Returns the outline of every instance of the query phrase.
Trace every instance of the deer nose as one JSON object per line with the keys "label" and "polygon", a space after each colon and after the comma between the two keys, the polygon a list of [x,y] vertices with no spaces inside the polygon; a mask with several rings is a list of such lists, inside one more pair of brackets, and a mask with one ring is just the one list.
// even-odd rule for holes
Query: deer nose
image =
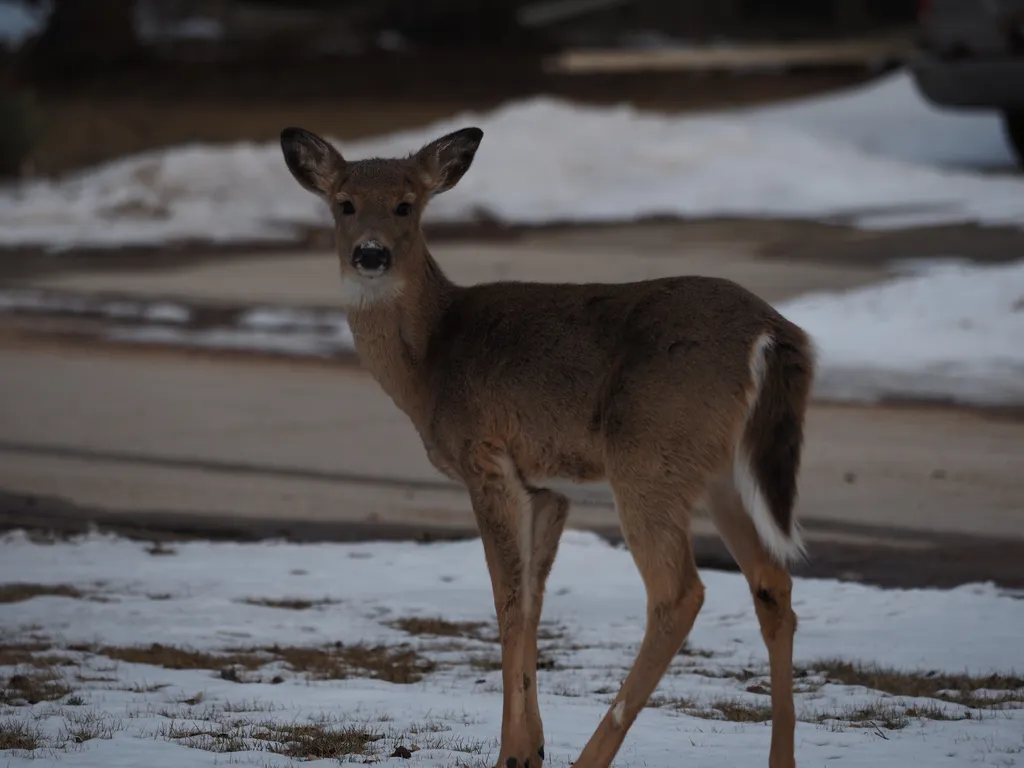
{"label": "deer nose", "polygon": [[392,261],[391,251],[379,242],[371,240],[360,244],[354,248],[351,259],[352,263],[360,272],[372,274],[382,274],[390,268]]}

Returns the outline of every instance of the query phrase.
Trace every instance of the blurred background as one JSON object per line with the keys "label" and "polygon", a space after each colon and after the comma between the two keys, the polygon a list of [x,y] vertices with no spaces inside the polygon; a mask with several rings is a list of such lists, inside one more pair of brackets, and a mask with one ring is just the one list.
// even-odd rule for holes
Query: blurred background
{"label": "blurred background", "polygon": [[852,83],[904,62],[916,34],[918,4],[913,0],[753,0],[668,2],[663,0],[355,0],[332,2],[325,0],[89,0],[22,0],[0,3],[0,30],[6,123],[32,135],[6,138],[3,171],[61,172],[133,151],[187,141],[270,140],[283,119],[309,118],[349,139],[410,126],[465,108],[490,108],[510,99],[541,93],[603,103],[623,101],[671,111],[760,101]]}
{"label": "blurred background", "polygon": [[[281,0],[0,0],[0,524],[67,531],[97,525],[143,537],[435,538],[473,535],[467,500],[429,467],[414,431],[356,363],[337,289],[328,212],[288,176],[276,140],[281,127],[296,124],[330,137],[348,158],[407,153],[446,131],[474,123],[486,131],[481,151],[460,187],[434,202],[424,223],[434,255],[459,283],[498,279],[621,281],[683,273],[718,274],[745,284],[809,330],[822,353],[800,503],[813,553],[804,572],[906,586],[985,580],[1024,586],[1024,235],[1024,0]],[[617,537],[616,519],[606,488],[574,487],[574,524]],[[731,567],[706,523],[698,521],[697,548],[704,567]]]}

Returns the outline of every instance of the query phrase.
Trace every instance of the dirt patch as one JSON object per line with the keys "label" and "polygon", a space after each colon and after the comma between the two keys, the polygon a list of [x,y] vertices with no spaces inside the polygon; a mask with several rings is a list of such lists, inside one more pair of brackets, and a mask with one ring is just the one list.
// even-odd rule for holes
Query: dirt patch
{"label": "dirt patch", "polygon": [[12,674],[0,688],[0,704],[15,706],[33,705],[45,701],[56,701],[68,695],[72,690],[54,669],[36,669]]}
{"label": "dirt patch", "polygon": [[41,659],[37,660],[35,654],[48,650],[52,647],[49,643],[39,642],[26,642],[24,643],[0,643],[0,667],[25,665],[40,666],[51,666]]}
{"label": "dirt patch", "polygon": [[298,611],[338,604],[339,600],[325,598],[316,600],[310,600],[298,598],[268,599],[270,598],[252,598],[241,601],[246,604],[256,606]]}
{"label": "dirt patch", "polygon": [[[408,647],[365,646],[337,643],[326,647],[275,646],[258,648],[243,648],[214,653],[157,644],[146,646],[97,648],[92,652],[119,661],[159,666],[171,669],[206,669],[219,672],[223,679],[239,682],[264,682],[262,675],[252,674],[269,664],[281,662],[292,672],[311,680],[330,680],[365,677],[396,683],[415,683],[435,669],[435,664]],[[276,676],[270,682],[280,682],[284,679]]]}
{"label": "dirt patch", "polygon": [[0,603],[12,603],[26,601],[41,596],[50,596],[67,597],[77,599],[83,599],[87,596],[75,587],[68,585],[49,585],[25,583],[9,583],[0,585]]}

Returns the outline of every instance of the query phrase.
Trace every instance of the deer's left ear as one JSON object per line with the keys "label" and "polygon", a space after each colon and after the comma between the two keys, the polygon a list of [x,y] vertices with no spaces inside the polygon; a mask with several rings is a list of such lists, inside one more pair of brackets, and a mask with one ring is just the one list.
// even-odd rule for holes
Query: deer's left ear
{"label": "deer's left ear", "polygon": [[415,156],[423,172],[428,188],[432,194],[439,194],[454,187],[470,167],[483,136],[483,131],[475,127],[468,127],[446,135],[424,146]]}

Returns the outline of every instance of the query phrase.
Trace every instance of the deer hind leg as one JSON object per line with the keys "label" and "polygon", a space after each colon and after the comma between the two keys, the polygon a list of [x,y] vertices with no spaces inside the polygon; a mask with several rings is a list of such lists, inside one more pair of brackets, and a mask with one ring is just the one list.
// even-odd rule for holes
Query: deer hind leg
{"label": "deer hind leg", "polygon": [[499,768],[536,768],[543,761],[543,728],[536,699],[537,628],[540,612],[540,594],[556,553],[558,540],[552,533],[560,533],[569,503],[552,492],[530,489],[525,485],[512,461],[500,448],[484,445],[474,450],[468,463],[467,482],[484,549],[491,580],[501,642],[503,706]]}
{"label": "deer hind leg", "polygon": [[657,686],[675,655],[682,646],[703,604],[704,592],[693,557],[689,532],[690,514],[696,495],[678,487],[668,489],[623,487],[612,480],[624,536],[645,584],[647,595],[647,620],[645,634],[637,657],[611,707],[586,745],[575,764],[576,768],[607,768],[615,757],[627,732]]}
{"label": "deer hind leg", "polygon": [[791,607],[791,578],[787,569],[776,561],[762,542],[740,495],[729,478],[724,478],[710,490],[708,502],[712,518],[726,545],[748,581],[764,641],[768,649],[770,668],[772,715],[772,729],[769,768],[794,768],[795,715],[793,693],[793,640],[798,620]]}

